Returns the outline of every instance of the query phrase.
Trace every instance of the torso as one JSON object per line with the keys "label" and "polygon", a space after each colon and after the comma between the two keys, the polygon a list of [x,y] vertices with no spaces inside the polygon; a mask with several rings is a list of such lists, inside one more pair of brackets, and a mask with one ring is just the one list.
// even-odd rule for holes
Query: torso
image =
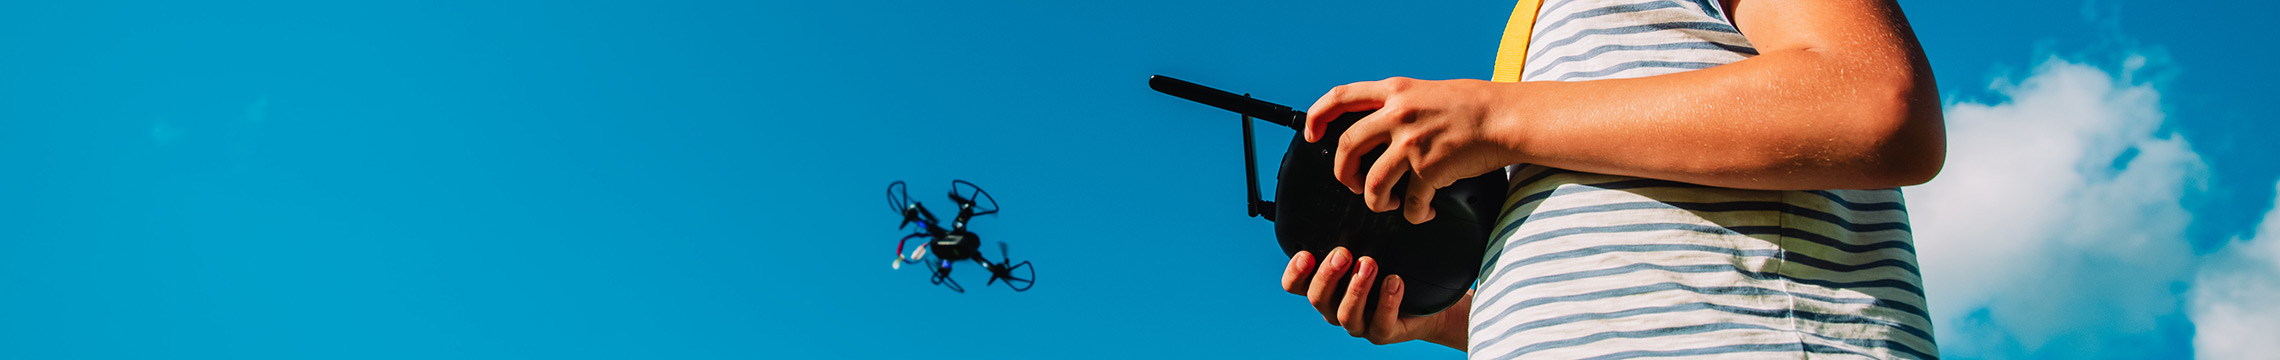
{"label": "torso", "polygon": [[[1936,358],[1903,199],[1898,189],[1807,191],[1739,190],[1522,165],[1511,168],[1513,188],[1491,242],[1471,311],[1470,347],[1473,358],[1589,358],[1687,356]],[[1522,81],[1582,81],[1663,75],[1740,61],[1757,54],[1715,0],[1547,0],[1537,18]]]}

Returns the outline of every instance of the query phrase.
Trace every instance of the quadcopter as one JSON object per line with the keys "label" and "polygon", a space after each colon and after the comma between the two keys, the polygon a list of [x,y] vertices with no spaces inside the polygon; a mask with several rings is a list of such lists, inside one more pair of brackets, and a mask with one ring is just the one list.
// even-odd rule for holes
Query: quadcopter
{"label": "quadcopter", "polygon": [[[887,188],[887,199],[891,208],[903,217],[900,228],[907,228],[915,222],[918,227],[915,232],[904,237],[899,241],[893,268],[899,269],[906,264],[924,264],[931,272],[931,283],[944,286],[962,294],[965,290],[949,276],[955,263],[970,259],[992,273],[985,286],[1004,280],[1014,291],[1025,291],[1034,285],[1035,268],[1027,260],[1014,264],[1006,254],[1007,244],[999,242],[1001,262],[993,262],[983,257],[979,251],[981,238],[967,229],[967,223],[973,216],[997,214],[999,208],[993,197],[974,184],[961,180],[953,180],[948,197],[958,204],[958,214],[947,226],[921,204],[908,196],[905,181],[895,181]],[[913,239],[926,241],[926,245],[911,249],[907,256],[904,252]],[[1028,277],[1016,277],[1014,271],[1028,267]]]}

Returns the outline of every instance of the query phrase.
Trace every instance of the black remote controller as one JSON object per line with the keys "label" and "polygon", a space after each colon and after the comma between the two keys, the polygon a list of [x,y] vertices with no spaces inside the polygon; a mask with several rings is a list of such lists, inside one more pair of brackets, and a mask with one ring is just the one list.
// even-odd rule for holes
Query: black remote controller
{"label": "black remote controller", "polygon": [[[1346,113],[1331,122],[1321,142],[1305,142],[1302,133],[1293,136],[1277,177],[1279,181],[1274,202],[1261,200],[1257,187],[1255,157],[1252,153],[1250,118],[1265,120],[1303,132],[1305,113],[1283,106],[1159,75],[1150,77],[1150,86],[1157,91],[1243,114],[1246,167],[1250,196],[1247,202],[1251,215],[1274,221],[1278,240],[1287,256],[1303,250],[1322,256],[1341,246],[1358,256],[1374,257],[1380,269],[1377,277],[1400,274],[1407,286],[1400,309],[1402,315],[1428,315],[1447,309],[1463,296],[1478,276],[1490,233],[1507,195],[1507,179],[1502,169],[1462,180],[1438,190],[1431,204],[1437,213],[1434,219],[1421,224],[1409,224],[1400,211],[1370,212],[1360,195],[1351,192],[1331,174],[1338,136],[1369,111]],[[1363,174],[1385,149],[1381,147],[1365,155]],[[1374,315],[1380,289],[1372,289],[1367,310]],[[1390,194],[1406,194],[1407,176],[1396,184]]]}

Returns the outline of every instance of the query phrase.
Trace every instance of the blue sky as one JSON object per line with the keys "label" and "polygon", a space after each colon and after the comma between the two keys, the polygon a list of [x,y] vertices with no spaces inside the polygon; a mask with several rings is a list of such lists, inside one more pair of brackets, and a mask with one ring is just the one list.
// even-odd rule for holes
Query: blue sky
{"label": "blue sky", "polygon": [[[1299,106],[1335,84],[1388,77],[1485,78],[1510,2],[671,2],[444,2],[192,4],[74,1],[0,4],[0,164],[11,176],[0,177],[0,358],[872,358],[1455,357],[1459,353],[1422,342],[1379,347],[1346,336],[1274,284],[1283,261],[1266,221],[1242,218],[1238,140],[1232,115],[1147,91],[1144,77],[1163,73]],[[2081,99],[2097,122],[2054,139],[2086,147],[1949,154],[2025,161],[2064,160],[2076,170],[2006,182],[2003,167],[1956,166],[1910,196],[1922,229],[1955,237],[1918,236],[1948,358],[2187,358],[2196,353],[2196,315],[2224,309],[2273,310],[2203,283],[2270,284],[2256,240],[2280,177],[2278,126],[2262,113],[2277,71],[2263,62],[2273,50],[2245,40],[2279,4],[2239,3],[2221,11],[2144,2],[1926,1],[1905,3],[1952,107],[1951,122],[2066,125],[2038,112]],[[940,205],[950,178],[977,181],[1001,200],[1004,216],[976,220],[974,228],[1039,266],[1039,284],[1026,294],[972,285],[958,295],[926,284],[924,272],[886,267],[898,231],[879,194],[889,181],[908,180],[918,200]],[[1973,213],[1970,204],[2038,189],[2067,190],[2021,210],[2039,217]],[[2054,260],[2009,268],[1972,265],[1973,253]],[[2074,279],[2113,286],[2021,287],[2007,279]],[[2039,240],[1971,238],[1988,228]],[[2160,257],[2098,252],[2117,243]],[[1268,130],[1260,138],[1272,145],[1290,133]],[[2080,236],[2064,228],[2122,228]],[[2074,204],[2121,210],[2069,213]],[[2058,302],[2038,314],[2019,303]],[[1981,252],[1980,240],[2014,245]]]}

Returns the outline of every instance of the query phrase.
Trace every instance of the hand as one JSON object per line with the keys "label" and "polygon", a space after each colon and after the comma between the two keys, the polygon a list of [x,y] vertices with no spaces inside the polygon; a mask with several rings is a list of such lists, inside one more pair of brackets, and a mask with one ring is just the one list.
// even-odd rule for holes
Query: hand
{"label": "hand", "polygon": [[[1379,345],[1422,339],[1461,350],[1465,348],[1464,323],[1470,295],[1457,307],[1432,315],[1420,317],[1401,317],[1398,310],[1405,287],[1398,275],[1386,277],[1384,285],[1385,289],[1372,318],[1364,319],[1366,300],[1375,281],[1377,266],[1372,258],[1351,259],[1350,253],[1342,247],[1333,250],[1318,266],[1311,253],[1303,251],[1294,254],[1283,276],[1283,288],[1294,294],[1305,295],[1330,324],[1344,327],[1351,336],[1364,338]],[[1353,270],[1350,282],[1342,289],[1337,281],[1346,278],[1349,267]],[[1453,317],[1455,326],[1449,326]]]}
{"label": "hand", "polygon": [[[1304,132],[1309,143],[1321,140],[1330,121],[1345,113],[1377,109],[1376,113],[1359,119],[1339,137],[1332,175],[1354,192],[1362,195],[1371,210],[1381,212],[1402,208],[1407,221],[1421,224],[1436,216],[1429,203],[1438,189],[1519,161],[1511,146],[1494,142],[1496,135],[1510,133],[1496,119],[1501,117],[1496,99],[1511,98],[1499,94],[1517,85],[1474,80],[1430,81],[1397,77],[1379,81],[1359,82],[1336,87],[1321,97],[1307,112]],[[1382,144],[1388,147],[1365,174],[1358,174],[1362,156]],[[1412,176],[1406,195],[1397,201],[1390,189],[1405,174]]]}

